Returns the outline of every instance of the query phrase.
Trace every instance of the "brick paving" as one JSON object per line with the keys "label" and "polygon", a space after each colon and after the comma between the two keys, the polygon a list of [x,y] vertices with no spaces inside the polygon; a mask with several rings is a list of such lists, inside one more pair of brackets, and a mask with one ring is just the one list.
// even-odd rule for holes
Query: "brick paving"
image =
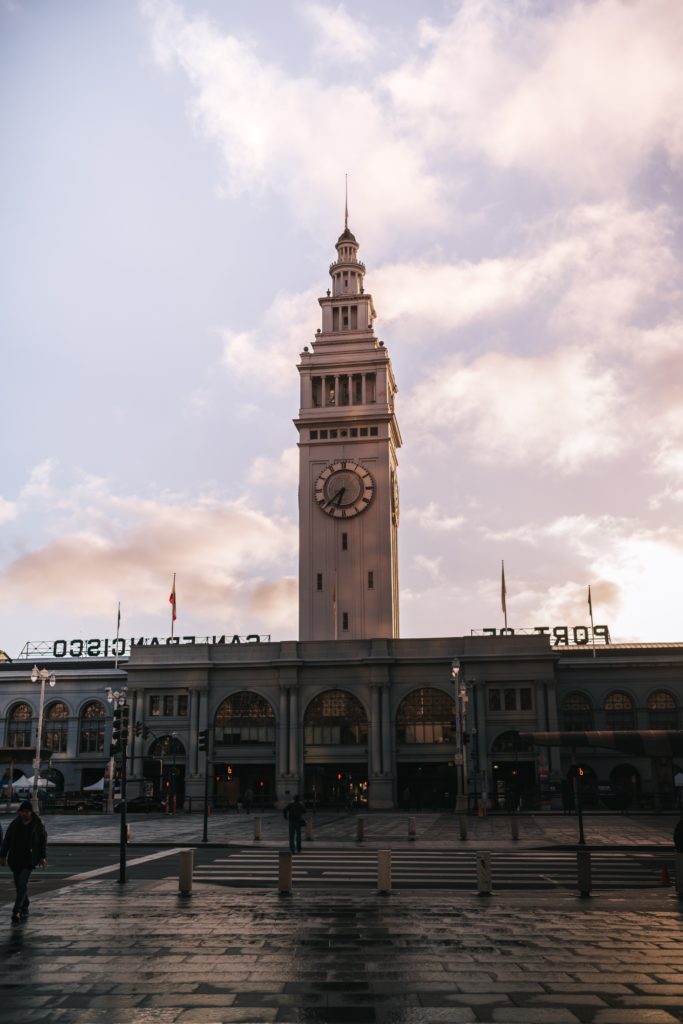
{"label": "brick paving", "polygon": [[[460,891],[403,892],[386,896],[352,890],[298,891],[286,898],[273,891],[195,885],[192,897],[178,896],[176,879],[132,881],[123,886],[108,875],[34,894],[31,917],[22,925],[9,925],[10,904],[0,907],[0,1021],[4,1024],[149,1024],[177,1022],[196,1024],[289,1022],[296,1024],[610,1024],[683,1024],[683,905],[669,889],[609,893],[584,900],[568,892],[500,894],[487,898]],[[586,825],[606,844],[670,845],[672,819],[596,819]],[[537,817],[521,820],[519,845],[575,843],[575,820]],[[141,819],[139,829],[153,839],[182,845],[194,838],[198,819]],[[103,841],[116,822],[48,818],[49,835]],[[440,815],[418,816],[418,841],[435,848],[457,837],[457,821]],[[366,835],[401,842],[407,815],[368,815]],[[471,839],[512,847],[506,819],[485,819]],[[352,838],[352,816],[339,815],[324,841],[342,846]],[[226,816],[221,824],[246,838],[254,826],[245,816]],[[272,814],[272,843],[284,843],[280,816]]]}
{"label": "brick paving", "polygon": [[177,881],[118,883],[108,880],[93,880],[38,896],[28,922],[2,930],[1,1021],[88,1024],[127,1022],[290,1022],[316,1024],[456,1024],[462,1022],[541,1024],[670,1024],[683,1021],[683,909],[670,892],[605,896],[584,901],[566,894],[540,897],[511,895],[482,898],[467,894],[440,893],[391,895],[329,892],[281,897],[273,892],[196,887],[191,898],[177,895]]}

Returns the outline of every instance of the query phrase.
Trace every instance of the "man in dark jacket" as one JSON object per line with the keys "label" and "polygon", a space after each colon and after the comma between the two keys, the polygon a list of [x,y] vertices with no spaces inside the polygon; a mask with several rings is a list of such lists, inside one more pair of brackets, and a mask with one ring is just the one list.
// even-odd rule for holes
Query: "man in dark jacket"
{"label": "man in dark jacket", "polygon": [[289,844],[291,853],[301,853],[302,847],[302,840],[301,833],[305,818],[306,810],[305,804],[301,801],[299,795],[296,794],[293,801],[286,806],[283,813],[289,824]]}
{"label": "man in dark jacket", "polygon": [[28,885],[31,873],[36,866],[47,867],[47,834],[41,819],[33,813],[31,803],[25,800],[20,806],[18,815],[10,824],[0,847],[0,865],[8,864],[13,873],[16,895],[11,919],[14,924],[22,918],[28,917],[29,909]]}

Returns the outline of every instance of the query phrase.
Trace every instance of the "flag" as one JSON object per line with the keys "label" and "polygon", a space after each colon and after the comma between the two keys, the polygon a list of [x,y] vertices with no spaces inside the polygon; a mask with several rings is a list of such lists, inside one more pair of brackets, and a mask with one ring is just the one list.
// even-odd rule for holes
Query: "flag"
{"label": "flag", "polygon": [[117,638],[119,632],[121,620],[121,616],[120,601],[118,604],[117,625]]}
{"label": "flag", "polygon": [[507,619],[506,596],[507,592],[506,590],[506,586],[504,568],[504,560],[502,563],[501,586],[501,602],[502,610],[504,614],[505,622],[505,626],[507,629]]}
{"label": "flag", "polygon": [[176,586],[175,581],[175,573],[173,579],[173,584],[171,593],[169,597],[169,601],[172,606],[172,622],[175,622],[177,618]]}
{"label": "flag", "polygon": [[592,620],[593,612],[592,602],[591,595],[591,587],[589,584],[588,589],[588,606],[591,618]]}

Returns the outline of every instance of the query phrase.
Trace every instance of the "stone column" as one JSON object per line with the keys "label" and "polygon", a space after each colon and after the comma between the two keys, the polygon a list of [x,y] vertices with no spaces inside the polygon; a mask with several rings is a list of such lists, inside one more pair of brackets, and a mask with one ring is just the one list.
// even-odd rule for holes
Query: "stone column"
{"label": "stone column", "polygon": [[278,777],[285,776],[288,772],[288,711],[289,695],[287,686],[280,686],[279,695],[279,718],[277,751],[278,763]]}
{"label": "stone column", "polygon": [[289,772],[291,776],[299,776],[299,700],[298,687],[292,685],[289,689]]}
{"label": "stone column", "polygon": [[388,685],[383,685],[381,691],[382,712],[381,721],[382,749],[382,769],[385,775],[394,774],[393,769],[392,753],[393,745],[392,726],[390,708],[390,690]]}
{"label": "stone column", "polygon": [[382,755],[380,739],[381,712],[380,705],[380,686],[376,684],[371,686],[370,747],[370,759],[369,772],[372,777],[381,774],[382,770]]}

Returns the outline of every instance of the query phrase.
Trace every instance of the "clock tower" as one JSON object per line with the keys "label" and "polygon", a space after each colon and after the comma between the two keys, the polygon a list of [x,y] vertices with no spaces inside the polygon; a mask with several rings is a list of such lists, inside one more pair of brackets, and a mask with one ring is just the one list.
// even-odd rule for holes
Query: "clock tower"
{"label": "clock tower", "polygon": [[393,407],[396,388],[388,352],[374,334],[373,323],[376,315],[372,297],[364,288],[365,265],[358,260],[358,243],[349,228],[347,214],[344,229],[336,244],[337,258],[330,267],[332,286],[320,300],[323,326],[317,331],[311,347],[305,346],[298,368],[300,376],[300,411],[295,423],[299,433],[300,469],[299,500],[299,635],[301,640],[391,638],[399,635],[397,530],[399,518],[397,453],[402,441]]}

